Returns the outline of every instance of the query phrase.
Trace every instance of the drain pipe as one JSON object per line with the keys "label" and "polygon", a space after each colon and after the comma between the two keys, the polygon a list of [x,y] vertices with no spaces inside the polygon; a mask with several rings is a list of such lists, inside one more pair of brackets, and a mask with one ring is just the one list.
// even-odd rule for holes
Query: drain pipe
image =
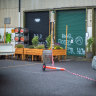
{"label": "drain pipe", "polygon": [[19,0],[19,6],[18,10],[19,8],[18,13],[18,27],[21,27],[21,0]]}

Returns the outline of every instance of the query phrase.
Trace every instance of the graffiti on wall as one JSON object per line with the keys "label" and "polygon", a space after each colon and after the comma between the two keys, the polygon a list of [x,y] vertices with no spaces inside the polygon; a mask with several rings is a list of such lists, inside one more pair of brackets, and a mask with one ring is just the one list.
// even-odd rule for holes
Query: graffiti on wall
{"label": "graffiti on wall", "polygon": [[[43,39],[43,35],[41,34],[34,34],[34,36],[38,36],[39,40],[39,44],[45,44],[44,40]],[[42,43],[42,41],[43,41],[43,42]]]}
{"label": "graffiti on wall", "polygon": [[[82,47],[84,43],[83,37],[82,36],[78,36],[74,38],[73,38],[71,34],[69,33],[67,36],[67,52],[68,54],[77,55],[85,55],[85,49]],[[66,36],[67,35],[63,34],[62,33],[61,38],[58,39],[58,43],[62,45],[62,46],[66,46]]]}
{"label": "graffiti on wall", "polygon": [[83,38],[80,36],[79,36],[75,38],[75,41],[77,45],[82,45],[83,43]]}
{"label": "graffiti on wall", "polygon": [[73,54],[74,56],[75,53],[73,48],[69,47],[67,47],[67,50],[69,54]]}
{"label": "graffiti on wall", "polygon": [[81,55],[85,55],[85,52],[84,48],[77,48],[77,54]]}

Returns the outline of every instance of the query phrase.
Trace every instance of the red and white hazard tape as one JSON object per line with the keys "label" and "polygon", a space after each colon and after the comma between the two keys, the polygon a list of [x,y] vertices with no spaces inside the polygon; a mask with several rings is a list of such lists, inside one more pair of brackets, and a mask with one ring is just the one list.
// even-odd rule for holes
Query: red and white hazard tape
{"label": "red and white hazard tape", "polygon": [[[43,68],[52,69],[58,70],[65,71],[73,75],[78,76],[82,78],[84,78],[88,80],[90,80],[96,82],[96,80],[92,78],[89,78],[89,77],[78,74],[72,72],[64,68],[59,67],[49,66],[43,65]],[[44,71],[45,71],[45,70],[44,69]]]}
{"label": "red and white hazard tape", "polygon": [[89,77],[78,74],[77,74],[65,69],[65,71],[73,75],[78,76],[82,78],[83,78],[96,82],[96,80],[92,78],[89,78]]}

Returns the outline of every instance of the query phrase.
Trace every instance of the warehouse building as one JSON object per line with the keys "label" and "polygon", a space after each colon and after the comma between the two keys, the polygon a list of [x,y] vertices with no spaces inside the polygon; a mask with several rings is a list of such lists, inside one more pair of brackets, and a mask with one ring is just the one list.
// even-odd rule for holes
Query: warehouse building
{"label": "warehouse building", "polygon": [[70,55],[81,56],[85,56],[86,54],[86,47],[88,38],[93,37],[94,37],[94,41],[95,41],[93,45],[93,54],[96,55],[96,0],[0,0],[0,33],[3,37],[4,29],[4,20],[9,18],[10,23],[8,24],[6,24],[6,31],[11,32],[11,29],[18,27],[24,27],[29,29],[29,44],[31,44],[31,39],[32,41],[33,36],[39,36],[41,43],[43,43],[45,42],[45,38],[50,34],[52,28],[51,27],[52,21],[54,25],[54,36],[55,42],[59,43],[63,48],[65,48],[66,42],[66,25],[68,26],[67,43],[67,54]]}

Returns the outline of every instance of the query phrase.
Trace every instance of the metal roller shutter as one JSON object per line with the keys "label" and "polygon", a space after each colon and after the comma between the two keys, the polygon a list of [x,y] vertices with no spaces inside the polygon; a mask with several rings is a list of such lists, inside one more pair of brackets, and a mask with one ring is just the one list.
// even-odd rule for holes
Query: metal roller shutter
{"label": "metal roller shutter", "polygon": [[32,43],[32,39],[34,36],[38,36],[39,37],[39,41],[41,41],[38,43],[44,44],[45,42],[46,37],[49,35],[49,12],[48,11],[40,12],[42,11],[38,12],[26,12],[25,15],[25,28],[28,28],[29,30],[29,42],[30,46]]}
{"label": "metal roller shutter", "polygon": [[68,25],[68,29],[67,38],[68,42],[67,40],[67,54],[69,55],[84,56],[85,54],[85,37],[86,23],[85,25],[86,11],[84,10],[63,10],[61,11],[57,11],[56,14],[56,42],[59,43],[60,43],[60,45],[64,48],[65,48],[66,42],[66,25]]}

